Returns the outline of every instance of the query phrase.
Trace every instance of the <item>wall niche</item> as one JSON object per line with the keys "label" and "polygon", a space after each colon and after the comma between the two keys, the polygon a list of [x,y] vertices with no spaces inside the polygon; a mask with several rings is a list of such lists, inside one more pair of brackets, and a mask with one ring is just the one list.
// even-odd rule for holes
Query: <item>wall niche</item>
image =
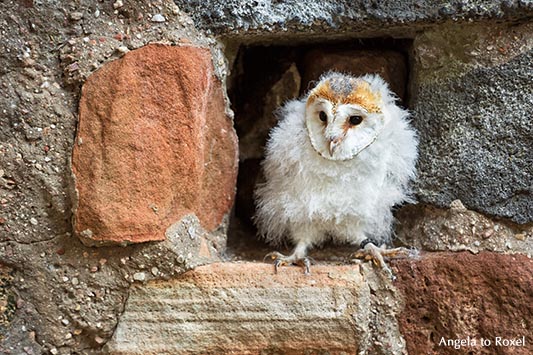
{"label": "wall niche", "polygon": [[[378,38],[380,39],[357,39],[324,44],[322,43],[274,46],[268,45],[240,45],[228,83],[228,93],[235,116],[234,121],[236,131],[239,138],[239,168],[236,197],[228,234],[227,256],[234,259],[251,260],[262,260],[265,254],[274,249],[260,240],[253,222],[253,217],[255,210],[253,193],[256,183],[262,179],[261,164],[264,154],[264,149],[270,129],[277,124],[276,110],[286,101],[303,95],[312,88],[322,73],[333,70],[360,75],[368,73],[378,73],[386,80],[404,107],[409,100],[408,81],[410,64],[409,59],[413,41],[406,39]],[[337,248],[326,245],[327,247],[313,250],[313,256],[323,259],[335,258],[350,248]],[[291,246],[287,245],[277,249],[285,253]]]}

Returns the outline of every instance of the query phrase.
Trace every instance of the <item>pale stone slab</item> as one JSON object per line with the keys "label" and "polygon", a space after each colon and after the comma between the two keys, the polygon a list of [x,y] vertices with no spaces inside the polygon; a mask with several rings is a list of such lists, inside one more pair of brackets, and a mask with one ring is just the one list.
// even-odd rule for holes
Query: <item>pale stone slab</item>
{"label": "pale stone slab", "polygon": [[370,290],[359,265],[330,266],[314,265],[311,275],[303,275],[301,268],[284,267],[275,275],[271,265],[248,263],[220,263],[200,267],[185,274],[177,280],[156,282],[132,287],[125,311],[121,318],[113,338],[107,346],[107,351],[113,355],[155,354],[316,354],[325,352],[329,354],[357,354],[362,340],[367,339],[368,322],[373,318],[369,305]]}

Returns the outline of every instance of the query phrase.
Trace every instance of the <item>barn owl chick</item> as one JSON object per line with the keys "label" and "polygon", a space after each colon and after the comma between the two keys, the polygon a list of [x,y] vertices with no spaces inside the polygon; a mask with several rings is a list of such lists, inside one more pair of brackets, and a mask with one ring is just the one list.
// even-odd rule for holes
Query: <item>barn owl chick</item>
{"label": "barn owl chick", "polygon": [[288,240],[295,245],[293,253],[288,256],[275,252],[266,255],[275,260],[276,267],[286,264],[302,264],[308,273],[310,261],[306,254],[310,248],[330,239],[335,242],[353,244],[360,248],[358,257],[373,258],[376,263],[390,272],[383,260],[383,256],[393,256],[406,251],[401,249],[385,249],[384,245],[390,241],[393,218],[391,208],[395,205],[410,200],[408,183],[415,177],[415,163],[417,156],[417,134],[408,122],[408,112],[395,105],[396,98],[382,79],[376,75],[357,77],[334,72],[330,72],[323,75],[317,85],[304,98],[288,102],[279,112],[280,123],[271,132],[267,145],[263,169],[266,181],[257,185],[255,190],[256,212],[254,219],[260,233],[268,243],[278,245]]}

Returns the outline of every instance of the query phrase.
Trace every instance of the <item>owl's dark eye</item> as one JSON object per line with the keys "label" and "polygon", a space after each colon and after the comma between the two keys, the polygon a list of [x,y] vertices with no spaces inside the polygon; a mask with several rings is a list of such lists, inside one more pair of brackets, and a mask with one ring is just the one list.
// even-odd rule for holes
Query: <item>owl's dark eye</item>
{"label": "owl's dark eye", "polygon": [[322,122],[326,122],[327,120],[327,115],[324,111],[320,111],[319,116],[319,117]]}
{"label": "owl's dark eye", "polygon": [[363,117],[362,116],[354,115],[355,116],[350,116],[349,119],[350,124],[356,126],[354,125],[358,125],[363,121]]}

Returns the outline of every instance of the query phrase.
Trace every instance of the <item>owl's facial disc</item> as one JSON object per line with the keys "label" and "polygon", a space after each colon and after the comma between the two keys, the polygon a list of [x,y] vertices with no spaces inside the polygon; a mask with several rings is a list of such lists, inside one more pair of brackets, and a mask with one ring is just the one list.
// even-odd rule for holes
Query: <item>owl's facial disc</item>
{"label": "owl's facial disc", "polygon": [[336,104],[326,100],[318,99],[307,105],[306,116],[306,124],[310,140],[313,147],[323,158],[330,160],[348,160],[353,158],[375,141],[384,126],[384,116],[380,113],[369,112],[364,108],[358,105],[350,104]]}

